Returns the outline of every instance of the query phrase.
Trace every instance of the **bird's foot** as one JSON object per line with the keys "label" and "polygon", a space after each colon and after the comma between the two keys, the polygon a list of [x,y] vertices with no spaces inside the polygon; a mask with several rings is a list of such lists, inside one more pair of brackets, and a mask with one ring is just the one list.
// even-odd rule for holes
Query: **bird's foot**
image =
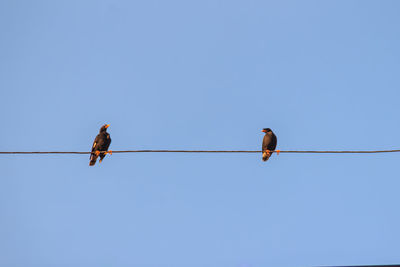
{"label": "bird's foot", "polygon": [[278,156],[281,151],[279,150],[277,150],[275,151]]}
{"label": "bird's foot", "polygon": [[265,150],[265,154],[266,152],[268,156],[268,158],[271,154],[270,150]]}
{"label": "bird's foot", "polygon": [[112,150],[108,150],[110,151],[107,151],[103,154],[106,155],[108,154],[112,155]]}
{"label": "bird's foot", "polygon": [[100,155],[100,151],[95,151],[95,155],[98,156]]}

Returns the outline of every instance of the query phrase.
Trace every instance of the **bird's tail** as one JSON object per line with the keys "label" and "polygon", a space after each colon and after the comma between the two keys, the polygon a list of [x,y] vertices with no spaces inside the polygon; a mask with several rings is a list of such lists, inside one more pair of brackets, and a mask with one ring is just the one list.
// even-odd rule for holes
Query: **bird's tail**
{"label": "bird's tail", "polygon": [[271,155],[271,153],[268,153],[264,151],[262,155],[262,159],[263,161],[267,161]]}
{"label": "bird's tail", "polygon": [[100,157],[99,163],[101,163],[103,160],[105,156],[105,155],[106,154],[102,153],[101,152]]}
{"label": "bird's tail", "polygon": [[91,154],[89,166],[94,166],[97,160],[98,156],[94,154]]}

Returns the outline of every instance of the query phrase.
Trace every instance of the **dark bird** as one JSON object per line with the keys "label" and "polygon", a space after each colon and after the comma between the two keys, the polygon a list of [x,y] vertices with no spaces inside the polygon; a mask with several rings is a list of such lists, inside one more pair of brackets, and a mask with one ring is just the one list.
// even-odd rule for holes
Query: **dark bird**
{"label": "dark bird", "polygon": [[107,133],[107,128],[111,125],[107,124],[104,124],[100,129],[99,133],[96,137],[93,144],[90,158],[90,162],[89,165],[91,166],[95,165],[97,159],[100,155],[100,158],[99,163],[101,163],[106,154],[112,154],[112,150],[108,151],[111,141],[110,135],[111,134]]}
{"label": "dark bird", "polygon": [[277,143],[277,138],[270,128],[265,128],[261,131],[265,133],[262,144],[262,159],[263,161],[267,161],[272,154],[276,147]]}

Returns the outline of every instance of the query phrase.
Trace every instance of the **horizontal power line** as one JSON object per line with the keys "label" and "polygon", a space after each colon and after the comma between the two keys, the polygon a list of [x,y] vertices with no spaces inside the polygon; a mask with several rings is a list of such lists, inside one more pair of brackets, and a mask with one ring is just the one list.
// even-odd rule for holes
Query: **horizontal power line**
{"label": "horizontal power line", "polygon": [[[261,150],[118,150],[116,151],[112,151],[112,153],[261,153]],[[319,150],[281,150],[271,151],[269,152],[284,153],[323,153],[327,154],[340,153],[352,154],[373,153],[387,153],[400,152],[400,149],[395,149],[393,150],[346,150],[342,151],[336,150],[329,150],[325,151]],[[64,151],[13,151],[1,152],[0,150],[0,154],[90,154],[93,152]],[[100,152],[106,152],[105,150]]]}

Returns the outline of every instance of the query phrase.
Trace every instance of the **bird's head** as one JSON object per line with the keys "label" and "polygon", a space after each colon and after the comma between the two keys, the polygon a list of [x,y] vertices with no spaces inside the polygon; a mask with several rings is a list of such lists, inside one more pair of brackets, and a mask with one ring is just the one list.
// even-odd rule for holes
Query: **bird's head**
{"label": "bird's head", "polygon": [[105,132],[106,130],[110,125],[111,124],[107,124],[103,125],[100,129],[100,132]]}
{"label": "bird's head", "polygon": [[269,128],[265,128],[261,131],[265,133],[271,132],[273,131]]}

